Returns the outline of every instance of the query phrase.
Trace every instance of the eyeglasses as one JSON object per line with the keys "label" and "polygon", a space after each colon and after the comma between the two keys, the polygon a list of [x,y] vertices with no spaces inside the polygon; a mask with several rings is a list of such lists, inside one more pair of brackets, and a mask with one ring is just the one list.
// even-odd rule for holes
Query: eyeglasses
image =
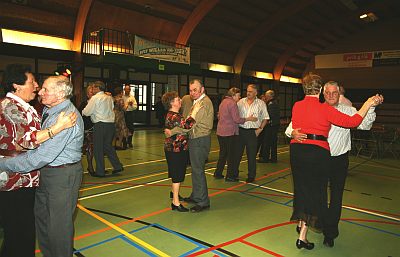
{"label": "eyeglasses", "polygon": [[340,93],[336,91],[334,92],[324,92],[324,95],[331,96],[338,96],[339,94]]}

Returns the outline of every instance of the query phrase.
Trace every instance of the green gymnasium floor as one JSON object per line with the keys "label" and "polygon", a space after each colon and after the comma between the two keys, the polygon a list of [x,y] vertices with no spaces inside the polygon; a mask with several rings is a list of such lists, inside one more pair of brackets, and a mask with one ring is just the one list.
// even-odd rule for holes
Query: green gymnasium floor
{"label": "green gymnasium floor", "polygon": [[[386,256],[400,256],[400,161],[392,159],[369,159],[352,157],[344,195],[344,206],[340,228],[340,234],[333,248],[327,248],[322,244],[323,235],[309,232],[309,240],[317,245],[313,250],[298,250],[295,246],[296,238],[295,225],[288,222],[291,213],[292,197],[292,180],[289,162],[288,145],[279,145],[279,162],[275,164],[257,164],[257,180],[252,184],[226,182],[222,180],[216,180],[212,175],[218,156],[218,144],[214,133],[206,172],[212,209],[198,213],[181,213],[171,211],[169,195],[171,182],[167,177],[167,168],[163,151],[163,135],[160,130],[142,130],[135,132],[134,150],[117,151],[126,170],[121,174],[104,178],[94,178],[85,173],[75,224],[75,256],[96,257],[161,256],[241,256],[245,257],[268,256],[362,256],[367,257]],[[191,191],[191,170],[188,166],[186,179],[180,194],[187,197]],[[246,180],[247,164],[243,158],[240,175],[241,181]],[[42,256],[38,250],[37,256]]]}

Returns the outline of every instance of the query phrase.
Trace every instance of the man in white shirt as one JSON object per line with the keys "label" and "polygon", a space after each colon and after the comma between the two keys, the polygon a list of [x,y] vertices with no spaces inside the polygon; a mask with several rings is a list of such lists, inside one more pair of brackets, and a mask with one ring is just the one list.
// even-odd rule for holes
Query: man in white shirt
{"label": "man in white shirt", "polygon": [[[334,247],[334,239],[339,235],[338,224],[341,216],[342,200],[346,177],[348,172],[349,161],[348,157],[348,153],[351,149],[351,138],[350,129],[339,127],[332,124],[328,137],[328,142],[330,147],[331,157],[331,163],[327,164],[330,168],[328,175],[328,179],[330,187],[330,200],[329,207],[324,218],[323,230],[324,236],[324,245],[330,247]],[[349,115],[353,115],[357,113],[357,110],[353,107],[343,104],[339,102],[340,90],[336,81],[329,81],[324,86],[324,97],[327,104],[336,108],[341,112]],[[375,107],[371,107],[366,116],[358,128],[361,130],[367,130],[371,129],[372,125],[376,118]],[[285,132],[287,136],[295,139],[301,141],[307,137],[306,134],[300,133],[298,128],[293,131],[291,122]]]}
{"label": "man in white shirt", "polygon": [[345,94],[345,90],[343,86],[340,86],[339,89],[340,94],[339,99],[339,103],[345,105],[352,107],[350,106],[352,106],[352,102],[347,98],[346,98],[344,94]]}
{"label": "man in white shirt", "polygon": [[[238,170],[245,146],[246,148],[246,153],[248,161],[248,177],[246,181],[248,183],[254,182],[256,175],[256,165],[257,143],[257,138],[267,123],[267,120],[270,118],[268,114],[265,102],[257,98],[257,87],[253,84],[249,84],[247,88],[247,97],[242,99],[237,103],[240,117],[245,118],[253,116],[259,119],[255,122],[251,121],[248,121],[243,124],[239,124],[239,142],[237,152],[238,155],[236,159],[233,170],[238,176]],[[229,182],[233,182],[238,181],[237,176],[236,177],[228,178],[224,179]]]}
{"label": "man in white shirt", "polygon": [[93,123],[94,123],[93,136],[94,156],[96,164],[95,173],[90,174],[95,177],[105,177],[104,153],[107,155],[114,169],[112,173],[114,174],[123,171],[123,167],[116,153],[115,148],[111,145],[115,134],[115,119],[113,98],[111,96],[104,93],[105,88],[105,84],[100,81],[93,82],[93,92],[94,94],[90,99],[87,105],[81,113],[85,116],[90,116]]}
{"label": "man in white shirt", "polygon": [[131,93],[131,88],[129,85],[125,85],[124,90],[124,94],[122,97],[124,101],[125,119],[126,124],[130,132],[130,134],[127,139],[127,147],[132,148],[133,148],[132,139],[134,131],[134,110],[136,110],[138,106],[135,98]]}

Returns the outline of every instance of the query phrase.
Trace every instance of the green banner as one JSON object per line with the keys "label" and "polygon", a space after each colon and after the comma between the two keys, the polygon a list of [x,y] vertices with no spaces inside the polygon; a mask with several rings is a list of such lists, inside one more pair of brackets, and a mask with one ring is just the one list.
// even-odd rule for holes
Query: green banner
{"label": "green banner", "polygon": [[134,48],[134,55],[141,57],[154,59],[167,61],[188,64],[190,64],[190,47],[184,47],[186,46],[179,47],[175,47],[155,42],[149,40],[135,35]]}

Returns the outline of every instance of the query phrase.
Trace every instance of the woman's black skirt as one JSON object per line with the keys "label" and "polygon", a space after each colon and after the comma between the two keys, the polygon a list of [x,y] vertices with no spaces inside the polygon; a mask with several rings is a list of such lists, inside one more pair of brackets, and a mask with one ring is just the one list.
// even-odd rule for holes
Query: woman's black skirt
{"label": "woman's black skirt", "polygon": [[293,179],[294,187],[294,197],[293,212],[291,218],[292,221],[305,221],[308,226],[318,231],[321,231],[323,222],[322,220],[327,210],[327,178],[330,156],[330,152],[327,150],[319,146],[307,144],[294,143],[290,145],[290,156]]}
{"label": "woman's black skirt", "polygon": [[173,183],[179,183],[184,181],[189,157],[188,151],[174,152],[169,151],[165,151],[165,154],[168,166],[168,177],[170,177],[171,178]]}

